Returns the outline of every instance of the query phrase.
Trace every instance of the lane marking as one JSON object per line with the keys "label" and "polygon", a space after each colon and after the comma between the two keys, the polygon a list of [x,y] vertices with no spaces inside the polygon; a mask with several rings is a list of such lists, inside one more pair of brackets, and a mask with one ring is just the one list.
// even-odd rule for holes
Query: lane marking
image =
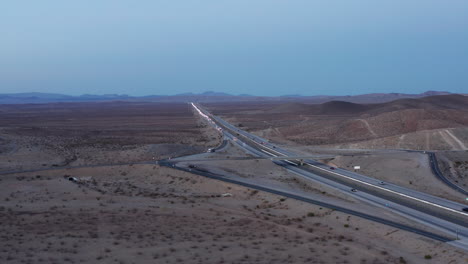
{"label": "lane marking", "polygon": [[275,157],[279,157],[278,156],[271,153],[262,149],[260,149],[261,151]]}
{"label": "lane marking", "polygon": [[[279,157],[277,155],[273,155],[275,154],[269,152],[262,149],[259,149],[263,152],[266,153],[275,157]],[[295,166],[299,166],[295,163],[290,161],[285,159],[286,160],[282,160],[280,161],[284,161],[291,164]]]}
{"label": "lane marking", "polygon": [[297,164],[288,160],[282,160],[288,163],[292,164],[296,166],[299,166]]}

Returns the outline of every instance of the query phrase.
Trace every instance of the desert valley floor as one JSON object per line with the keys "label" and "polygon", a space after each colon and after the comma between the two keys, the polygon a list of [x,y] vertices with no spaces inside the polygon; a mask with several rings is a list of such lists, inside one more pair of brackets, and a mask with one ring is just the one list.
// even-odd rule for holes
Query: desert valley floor
{"label": "desert valley floor", "polygon": [[[467,263],[468,256],[465,251],[442,242],[319,206],[158,165],[158,160],[203,153],[206,157],[224,159],[224,162],[201,162],[196,166],[205,166],[209,163],[218,171],[288,186],[293,190],[310,192],[350,207],[365,208],[359,202],[325,187],[305,183],[267,160],[226,160],[235,157],[250,157],[229,142],[220,152],[206,153],[208,149],[221,145],[222,136],[199,117],[187,103],[149,103],[113,102],[109,103],[85,103],[22,105],[0,105],[0,263],[7,263]],[[323,130],[312,136],[302,133],[316,125],[313,115],[295,115],[294,126],[287,122],[289,113],[276,114],[282,106],[264,106],[275,110],[259,112],[250,105],[225,105],[225,112],[217,105],[206,105],[231,122],[260,135],[304,153],[315,153],[321,148],[342,153],[343,148],[354,148],[355,156],[337,154],[336,158],[324,161],[345,168],[356,163],[362,164],[366,175],[431,193],[449,199],[457,200],[463,197],[432,177],[424,156],[417,154],[386,153],[373,152],[380,143],[382,149],[395,147],[408,148],[411,142],[422,148],[427,133],[439,134],[429,144],[433,150],[439,148],[444,170],[451,173],[453,179],[466,187],[466,151],[463,147],[468,145],[464,126],[448,128],[437,122],[426,122],[417,129],[402,128],[389,131],[385,128],[369,129],[386,110],[365,109],[361,111],[377,111],[375,116],[353,116],[363,120],[347,124],[353,142],[347,142],[334,131],[333,141],[315,142],[311,138],[323,138]],[[390,159],[396,170],[391,174],[384,173],[383,157]],[[345,118],[340,112],[328,125],[330,131]],[[387,218],[414,225],[396,215],[388,214]],[[444,122],[465,122],[466,117],[457,115],[460,120],[449,119]],[[366,129],[369,137],[359,138],[361,129]],[[417,134],[422,143],[407,139]],[[445,113],[464,110],[436,110]],[[360,155],[361,149],[371,149],[364,155]],[[273,114],[277,123],[269,123]]]}

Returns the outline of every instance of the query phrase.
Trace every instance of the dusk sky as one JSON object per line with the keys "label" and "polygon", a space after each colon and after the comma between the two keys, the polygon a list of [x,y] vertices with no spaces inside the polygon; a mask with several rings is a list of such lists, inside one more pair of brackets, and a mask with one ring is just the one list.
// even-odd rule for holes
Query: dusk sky
{"label": "dusk sky", "polygon": [[29,1],[2,1],[0,5],[0,93],[33,92],[48,92],[74,95],[115,93],[135,95],[196,93],[210,90],[235,94],[272,95],[298,94],[307,95],[347,95],[377,92],[393,92],[416,93],[432,90],[468,93],[468,0],[342,0],[280,0],[215,0],[185,1],[131,0]]}

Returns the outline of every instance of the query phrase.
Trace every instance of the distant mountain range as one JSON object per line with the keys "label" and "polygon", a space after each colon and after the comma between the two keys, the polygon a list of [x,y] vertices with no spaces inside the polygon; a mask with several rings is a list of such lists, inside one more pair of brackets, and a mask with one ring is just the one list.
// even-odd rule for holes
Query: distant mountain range
{"label": "distant mountain range", "polygon": [[424,93],[418,94],[386,93],[379,93],[350,96],[329,96],[325,95],[315,96],[287,95],[274,97],[268,96],[256,96],[245,94],[235,95],[219,92],[208,91],[206,92],[197,94],[193,93],[186,93],[175,95],[161,95],[135,96],[112,94],[96,95],[86,94],[79,96],[73,96],[60,94],[46,93],[37,93],[39,92],[27,93],[0,94],[0,104],[17,104],[40,103],[65,102],[88,102],[111,101],[136,101],[159,102],[200,102],[251,101],[276,101],[314,103],[322,103],[330,101],[343,101],[357,103],[381,103],[406,98],[418,98],[437,95],[447,95],[452,93],[439,91],[429,91]]}

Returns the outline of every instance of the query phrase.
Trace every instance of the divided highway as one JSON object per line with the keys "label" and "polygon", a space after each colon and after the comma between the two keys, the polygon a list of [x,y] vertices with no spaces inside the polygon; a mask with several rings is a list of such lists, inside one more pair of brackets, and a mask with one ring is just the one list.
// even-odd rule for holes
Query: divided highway
{"label": "divided highway", "polygon": [[389,183],[384,183],[373,178],[339,168],[333,168],[311,159],[303,160],[289,159],[298,155],[290,151],[277,147],[266,140],[238,128],[218,117],[210,114],[209,112],[197,105],[192,103],[193,107],[216,127],[224,133],[226,137],[234,140],[239,146],[260,157],[286,157],[282,160],[273,160],[275,164],[282,166],[305,178],[326,184],[355,196],[363,200],[388,209],[412,219],[426,224],[446,232],[457,235],[466,241],[468,237],[468,213],[461,210],[468,206]]}

